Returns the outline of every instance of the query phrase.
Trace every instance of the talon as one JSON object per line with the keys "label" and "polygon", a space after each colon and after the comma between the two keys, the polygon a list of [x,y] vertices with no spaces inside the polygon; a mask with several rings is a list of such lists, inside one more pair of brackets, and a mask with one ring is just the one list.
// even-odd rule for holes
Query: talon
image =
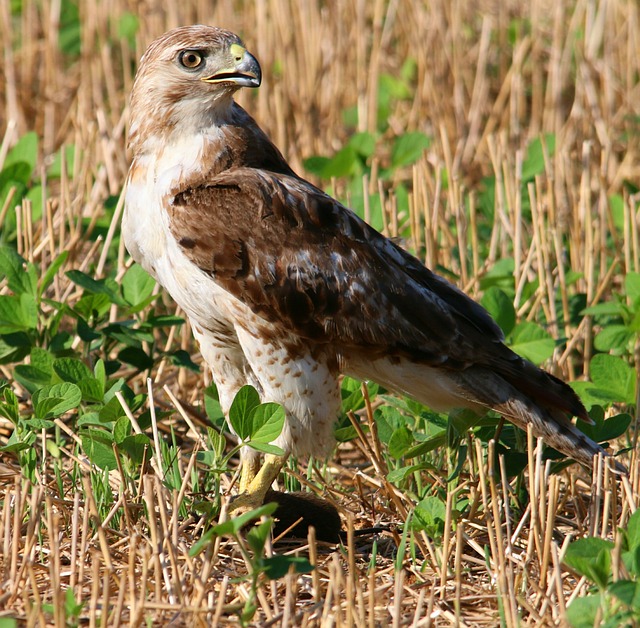
{"label": "talon", "polygon": [[243,514],[262,506],[264,502],[264,495],[248,492],[244,492],[231,497],[228,505],[227,512],[236,515]]}
{"label": "talon", "polygon": [[244,460],[243,465],[239,494],[231,498],[228,508],[228,513],[241,514],[262,506],[265,500],[265,496],[270,489],[273,482],[278,475],[287,456],[277,456],[269,454],[265,456],[264,464],[256,471],[258,466],[255,460]]}

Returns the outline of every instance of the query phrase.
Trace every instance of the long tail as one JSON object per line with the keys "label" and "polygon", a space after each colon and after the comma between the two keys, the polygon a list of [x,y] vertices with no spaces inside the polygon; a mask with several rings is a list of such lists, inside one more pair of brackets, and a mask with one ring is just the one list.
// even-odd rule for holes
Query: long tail
{"label": "long tail", "polygon": [[[530,423],[535,437],[540,437],[549,445],[586,466],[593,467],[593,457],[598,454],[609,455],[602,447],[584,434],[570,421],[574,415],[590,423],[591,421],[583,405],[573,390],[562,381],[520,357],[508,364],[508,368],[495,372],[482,367],[473,367],[456,373],[454,378],[467,400],[493,409],[525,431]],[[621,473],[627,473],[627,469],[616,461],[613,466]]]}
{"label": "long tail", "polygon": [[[475,410],[492,409],[525,431],[531,425],[535,436],[540,437],[549,445],[588,467],[593,467],[593,457],[598,454],[609,455],[603,448],[579,430],[572,422],[574,415],[591,424],[586,410],[575,392],[565,383],[520,357],[503,345],[495,343],[493,354],[485,353],[483,362],[459,368],[436,367],[406,360],[396,360],[387,357],[371,360],[349,358],[349,372],[353,377],[376,381],[391,389],[410,396],[436,410],[445,410],[457,407],[467,407]],[[616,471],[627,473],[626,467],[615,462]]]}

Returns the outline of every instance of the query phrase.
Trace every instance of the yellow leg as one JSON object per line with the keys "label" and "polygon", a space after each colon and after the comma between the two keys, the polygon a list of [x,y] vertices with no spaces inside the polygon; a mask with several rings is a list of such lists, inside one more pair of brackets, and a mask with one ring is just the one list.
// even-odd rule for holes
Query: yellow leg
{"label": "yellow leg", "polygon": [[240,494],[233,498],[229,506],[229,512],[234,511],[241,510],[245,512],[257,508],[262,505],[266,494],[279,473],[288,456],[278,456],[271,454],[266,454],[263,465],[256,473],[255,468],[257,464],[255,461],[246,461],[243,465],[240,482]]}
{"label": "yellow leg", "polygon": [[247,491],[251,483],[256,476],[260,468],[260,461],[259,457],[251,457],[249,458],[245,458],[242,462],[242,466],[239,484],[239,495]]}

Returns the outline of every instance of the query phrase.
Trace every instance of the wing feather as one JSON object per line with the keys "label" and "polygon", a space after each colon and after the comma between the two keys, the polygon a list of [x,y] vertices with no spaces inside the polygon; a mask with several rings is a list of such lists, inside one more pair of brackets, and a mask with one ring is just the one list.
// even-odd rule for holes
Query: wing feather
{"label": "wing feather", "polygon": [[490,346],[502,342],[501,331],[484,309],[456,288],[424,267],[419,261],[382,236],[353,213],[307,182],[298,178],[250,168],[240,168],[219,174],[205,185],[185,190],[176,195],[170,208],[170,229],[190,260],[258,314],[270,321],[280,321],[300,335],[314,340],[364,348],[378,346],[408,354],[427,363],[467,363],[471,345]]}

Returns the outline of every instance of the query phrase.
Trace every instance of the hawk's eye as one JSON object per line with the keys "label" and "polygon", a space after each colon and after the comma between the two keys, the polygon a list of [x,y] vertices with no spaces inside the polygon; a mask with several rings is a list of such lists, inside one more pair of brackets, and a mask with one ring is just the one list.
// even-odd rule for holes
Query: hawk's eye
{"label": "hawk's eye", "polygon": [[190,69],[196,69],[202,64],[204,59],[202,54],[198,51],[194,50],[187,50],[180,53],[179,57],[179,61],[185,68]]}

